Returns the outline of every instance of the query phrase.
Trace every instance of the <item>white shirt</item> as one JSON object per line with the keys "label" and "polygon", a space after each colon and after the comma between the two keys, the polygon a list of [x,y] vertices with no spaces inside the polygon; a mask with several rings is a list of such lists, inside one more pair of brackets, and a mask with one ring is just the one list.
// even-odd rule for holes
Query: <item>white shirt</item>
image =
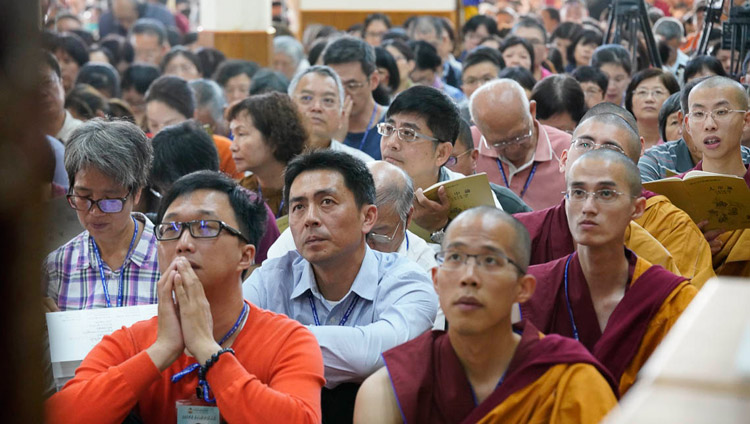
{"label": "white shirt", "polygon": [[75,129],[83,123],[82,121],[75,118],[66,110],[65,113],[66,114],[65,119],[63,125],[59,131],[54,137],[61,141],[63,143],[67,143],[70,136]]}
{"label": "white shirt", "polygon": [[361,160],[366,163],[374,161],[372,157],[366,153],[360,150],[346,145],[336,140],[332,140],[329,149],[335,151],[340,151],[344,152]]}

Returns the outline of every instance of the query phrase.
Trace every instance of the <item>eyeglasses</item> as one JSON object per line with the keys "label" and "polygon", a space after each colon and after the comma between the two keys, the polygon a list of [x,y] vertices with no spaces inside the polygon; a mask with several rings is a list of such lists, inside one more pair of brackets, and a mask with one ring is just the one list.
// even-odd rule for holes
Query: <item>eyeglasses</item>
{"label": "eyeglasses", "polygon": [[499,251],[493,254],[473,255],[456,251],[441,251],[435,254],[435,258],[439,266],[451,270],[455,270],[459,269],[467,264],[469,258],[474,258],[476,266],[485,271],[491,273],[497,272],[505,267],[509,264],[513,265],[521,274],[525,274],[526,271],[506,255]]}
{"label": "eyeglasses", "polygon": [[569,189],[562,192],[569,201],[574,202],[583,202],[587,200],[589,196],[593,196],[594,200],[600,203],[612,203],[620,196],[626,194],[623,192],[611,189],[601,189],[591,192],[581,189]]}
{"label": "eyeglasses", "polygon": [[366,82],[349,81],[343,84],[343,85],[347,91],[348,90],[354,92],[366,85]]}
{"label": "eyeglasses", "polygon": [[508,139],[501,141],[490,143],[483,135],[481,139],[483,143],[487,148],[491,147],[496,149],[503,148],[513,145],[521,144],[527,141],[532,137],[533,133],[533,128],[530,128],[527,134],[522,135],[511,139]]}
{"label": "eyeglasses", "polygon": [[585,152],[602,148],[603,149],[607,149],[619,152],[620,153],[625,154],[625,151],[619,146],[611,142],[606,142],[599,144],[589,139],[583,138],[576,138],[571,143],[574,148],[579,151]]}
{"label": "eyeglasses", "polygon": [[393,124],[387,123],[379,123],[377,126],[378,133],[385,137],[389,137],[395,133],[397,133],[399,140],[407,142],[413,142],[420,138],[426,139],[435,142],[441,142],[441,140],[418,132],[411,128],[404,128],[406,127],[396,128]]}
{"label": "eyeglasses", "polygon": [[165,241],[174,240],[181,237],[185,228],[187,227],[192,237],[197,239],[204,238],[214,238],[218,237],[224,228],[231,234],[250,244],[250,241],[238,230],[219,220],[194,220],[186,222],[168,222],[159,224],[155,228],[155,235],[158,241]]}
{"label": "eyeglasses", "polygon": [[445,164],[445,166],[449,167],[449,168],[454,166],[458,163],[458,159],[463,156],[472,152],[475,149],[469,149],[457,155],[452,155],[450,156]]}
{"label": "eyeglasses", "polygon": [[720,108],[710,111],[698,110],[692,111],[688,113],[688,118],[694,122],[702,122],[710,115],[714,121],[720,121],[725,120],[729,118],[731,113],[746,113],[748,110],[731,110],[727,108]]}
{"label": "eyeglasses", "polygon": [[401,222],[399,222],[393,233],[390,237],[386,235],[373,233],[373,232],[368,233],[367,236],[370,241],[376,244],[380,244],[381,245],[391,243],[395,237],[399,230],[401,226]]}
{"label": "eyeglasses", "polygon": [[645,98],[651,95],[655,97],[662,97],[667,96],[670,94],[666,91],[661,89],[650,90],[644,89],[639,89],[634,92],[634,96],[642,98]]}
{"label": "eyeglasses", "polygon": [[113,214],[114,213],[118,213],[122,211],[125,203],[132,192],[132,189],[125,197],[119,198],[106,198],[95,200],[89,197],[70,194],[66,195],[69,205],[74,209],[80,211],[90,211],[93,207],[95,203],[101,212]]}

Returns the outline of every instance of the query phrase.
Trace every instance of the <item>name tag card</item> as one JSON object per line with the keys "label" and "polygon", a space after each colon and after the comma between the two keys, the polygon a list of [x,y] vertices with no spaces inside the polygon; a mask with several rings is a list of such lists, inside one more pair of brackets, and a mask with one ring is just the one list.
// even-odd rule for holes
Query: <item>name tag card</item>
{"label": "name tag card", "polygon": [[178,401],[176,405],[177,409],[177,424],[220,424],[220,415],[218,407],[215,406],[199,405],[194,404],[190,401]]}

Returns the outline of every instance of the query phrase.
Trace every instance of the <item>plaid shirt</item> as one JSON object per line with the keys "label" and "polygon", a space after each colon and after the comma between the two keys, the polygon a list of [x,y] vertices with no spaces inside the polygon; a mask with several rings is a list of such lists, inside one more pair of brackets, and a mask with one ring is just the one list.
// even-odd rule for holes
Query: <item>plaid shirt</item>
{"label": "plaid shirt", "polygon": [[[49,254],[45,260],[46,294],[56,302],[61,311],[100,308],[107,307],[96,257],[93,248],[93,240],[88,231],[84,231],[64,245]],[[140,225],[145,225],[139,241],[130,255],[125,259],[123,293],[123,306],[130,306],[157,303],[157,285],[160,275],[157,259],[156,239],[154,233],[154,225],[142,213],[133,213]],[[116,307],[121,273],[112,271],[107,264],[103,263],[103,267],[111,304]]]}

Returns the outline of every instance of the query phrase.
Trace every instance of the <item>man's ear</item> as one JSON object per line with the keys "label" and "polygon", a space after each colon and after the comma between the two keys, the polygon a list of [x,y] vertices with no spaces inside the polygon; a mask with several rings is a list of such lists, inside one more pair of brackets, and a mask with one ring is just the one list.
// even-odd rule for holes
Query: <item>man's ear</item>
{"label": "man's ear", "polygon": [[519,278],[518,285],[518,293],[516,297],[516,302],[523,303],[531,299],[535,291],[536,285],[536,278],[530,274],[526,274]]}
{"label": "man's ear", "polygon": [[443,142],[438,144],[436,151],[435,166],[441,166],[446,163],[452,153],[453,149],[453,145],[448,142]]}
{"label": "man's ear", "polygon": [[536,101],[534,100],[530,100],[529,103],[529,111],[532,118],[532,119],[536,119]]}
{"label": "man's ear", "polygon": [[[692,137],[692,134],[688,117],[687,115],[682,118],[684,124],[684,128]],[[680,113],[682,113],[681,111]]]}
{"label": "man's ear", "polygon": [[362,228],[363,234],[368,234],[373,228],[377,221],[378,212],[377,208],[374,204],[370,204],[362,207],[362,211],[364,220],[363,221]]}
{"label": "man's ear", "polygon": [[435,267],[431,269],[431,273],[433,284],[434,289],[435,291],[438,295],[439,297],[438,279],[438,275],[439,267]]}
{"label": "man's ear", "polygon": [[408,214],[407,212],[407,216],[404,230],[408,229],[412,221],[413,216],[414,212],[414,208],[413,204],[410,208]]}
{"label": "man's ear", "polygon": [[376,70],[371,73],[371,74],[369,78],[369,82],[370,86],[369,87],[370,91],[372,91],[376,89],[380,82],[380,75]]}
{"label": "man's ear", "polygon": [[640,151],[639,156],[643,156],[643,154],[645,150],[645,141],[643,137],[642,136],[639,138],[641,149],[640,147]]}
{"label": "man's ear", "polygon": [[241,254],[240,261],[238,264],[238,270],[244,271],[251,267],[254,263],[255,256],[256,250],[255,246],[251,244],[243,244],[241,247]]}
{"label": "man's ear", "polygon": [[478,149],[474,148],[470,155],[472,166],[471,165],[471,169],[474,173],[476,170],[476,164],[478,159],[479,153]]}
{"label": "man's ear", "polygon": [[560,173],[564,173],[568,158],[568,149],[564,149],[560,157],[559,164],[559,169]]}
{"label": "man's ear", "polygon": [[631,220],[635,220],[641,217],[643,214],[645,210],[646,204],[646,198],[641,196],[636,199],[635,198],[634,206],[634,210],[631,216]]}

